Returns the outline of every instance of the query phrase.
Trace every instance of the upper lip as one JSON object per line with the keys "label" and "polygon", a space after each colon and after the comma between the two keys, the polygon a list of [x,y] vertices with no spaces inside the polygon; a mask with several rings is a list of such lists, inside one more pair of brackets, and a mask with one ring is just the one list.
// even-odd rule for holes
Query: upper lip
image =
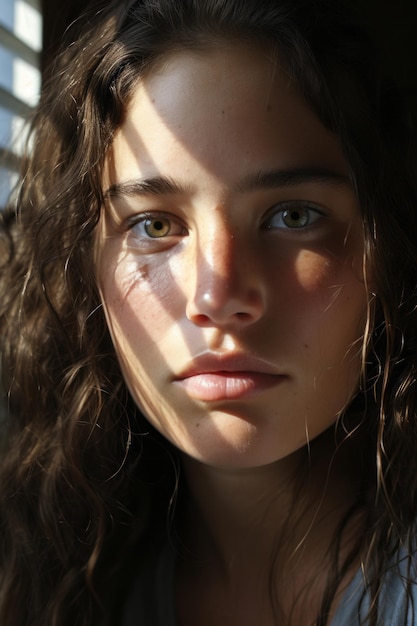
{"label": "upper lip", "polygon": [[221,353],[205,352],[192,358],[178,374],[176,377],[178,380],[202,374],[226,372],[253,372],[279,376],[282,375],[273,364],[259,357],[243,353]]}

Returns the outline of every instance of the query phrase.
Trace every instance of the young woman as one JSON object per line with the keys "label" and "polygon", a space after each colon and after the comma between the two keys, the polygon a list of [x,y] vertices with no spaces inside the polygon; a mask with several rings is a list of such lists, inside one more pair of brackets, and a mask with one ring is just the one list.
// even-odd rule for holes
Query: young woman
{"label": "young woman", "polygon": [[0,622],[4,626],[120,625],[173,626],[413,624],[415,616],[415,520],[417,512],[416,341],[417,227],[411,134],[399,98],[387,97],[365,41],[338,2],[287,0],[140,0],[105,4],[87,20],[85,33],[59,57],[37,113],[20,187],[2,219],[2,368],[10,415],[4,428],[0,494],[1,554]]}

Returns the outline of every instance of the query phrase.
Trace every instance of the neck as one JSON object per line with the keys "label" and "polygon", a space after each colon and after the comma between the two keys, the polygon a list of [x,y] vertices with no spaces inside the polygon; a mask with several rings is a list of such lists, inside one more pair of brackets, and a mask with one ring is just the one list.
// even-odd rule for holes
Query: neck
{"label": "neck", "polygon": [[265,544],[265,550],[269,550],[270,544],[280,532],[292,504],[292,494],[293,472],[290,462],[282,463],[279,469],[274,466],[248,469],[228,469],[207,467],[191,459],[184,459],[184,468],[190,493],[189,507],[186,516],[186,535],[190,540],[192,548],[203,557],[215,557],[227,573],[235,561],[249,556],[250,547],[257,556],[262,553],[261,544]]}
{"label": "neck", "polygon": [[[184,544],[189,556],[185,561],[185,568],[193,571],[192,575],[203,575],[208,588],[214,579],[231,589],[240,590],[267,587],[272,564],[279,563],[278,579],[290,605],[300,591],[310,585],[313,572],[315,580],[310,592],[321,598],[329,570],[329,550],[333,538],[343,519],[357,500],[356,486],[358,477],[354,470],[361,465],[355,461],[355,446],[348,443],[335,454],[332,435],[326,434],[313,443],[310,450],[301,450],[290,457],[269,466],[246,469],[229,469],[208,467],[190,458],[182,459],[191,497],[183,525]],[[341,559],[350,551],[355,541],[355,532],[359,522],[356,516],[344,535],[341,544]]]}

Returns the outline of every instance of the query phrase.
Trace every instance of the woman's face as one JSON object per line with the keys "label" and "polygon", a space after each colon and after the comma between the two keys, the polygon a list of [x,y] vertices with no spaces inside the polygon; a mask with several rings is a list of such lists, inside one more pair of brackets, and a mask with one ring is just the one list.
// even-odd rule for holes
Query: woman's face
{"label": "woman's face", "polygon": [[260,466],[288,457],[333,424],[357,388],[367,300],[362,272],[363,240],[360,214],[341,147],[335,137],[327,131],[301,97],[285,71],[261,50],[228,44],[201,52],[179,51],[171,54],[139,84],[109,153],[103,183],[107,198],[97,239],[97,273],[108,324],[127,385],[148,420],[183,452],[209,465],[227,467]]}

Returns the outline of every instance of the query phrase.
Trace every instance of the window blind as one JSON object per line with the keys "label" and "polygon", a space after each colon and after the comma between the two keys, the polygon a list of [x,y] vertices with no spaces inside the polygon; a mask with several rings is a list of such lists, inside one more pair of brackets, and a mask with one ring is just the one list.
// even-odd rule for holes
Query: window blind
{"label": "window blind", "polygon": [[40,0],[0,0],[0,208],[4,205],[16,181],[20,154],[25,140],[25,131],[26,123],[36,105],[39,95],[41,82],[40,63],[40,55],[42,43],[42,20]]}

